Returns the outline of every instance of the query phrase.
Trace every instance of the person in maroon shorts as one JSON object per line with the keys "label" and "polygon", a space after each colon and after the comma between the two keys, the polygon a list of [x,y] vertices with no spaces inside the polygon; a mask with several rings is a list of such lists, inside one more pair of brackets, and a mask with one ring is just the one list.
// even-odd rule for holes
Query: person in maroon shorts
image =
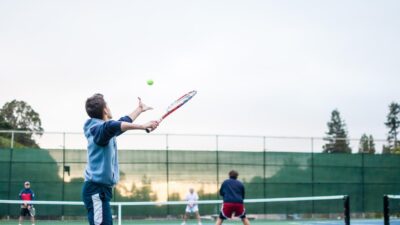
{"label": "person in maroon shorts", "polygon": [[232,215],[241,219],[244,225],[250,225],[248,218],[247,219],[243,202],[245,195],[245,191],[244,186],[241,182],[237,180],[238,175],[239,175],[237,171],[233,170],[229,172],[229,179],[225,180],[222,184],[220,190],[220,194],[223,198],[223,202],[220,214],[217,220],[216,225],[221,225],[223,222],[225,220],[232,217]]}

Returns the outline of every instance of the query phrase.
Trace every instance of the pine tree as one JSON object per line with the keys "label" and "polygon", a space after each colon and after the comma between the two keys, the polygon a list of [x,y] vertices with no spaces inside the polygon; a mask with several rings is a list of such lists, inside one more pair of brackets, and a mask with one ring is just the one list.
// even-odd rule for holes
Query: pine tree
{"label": "pine tree", "polygon": [[374,139],[372,135],[370,135],[369,138],[369,153],[370,153],[374,154],[376,151]]}
{"label": "pine tree", "polygon": [[324,139],[329,142],[323,146],[323,152],[328,153],[351,153],[351,147],[350,149],[345,122],[341,119],[340,114],[340,112],[336,109],[332,111],[331,115],[331,119],[327,124],[328,128],[328,132],[326,133],[327,137]]}
{"label": "pine tree", "polygon": [[367,136],[366,134],[363,134],[360,140],[359,147],[359,153],[365,153],[374,154],[375,152],[375,145],[374,140],[372,135]]}
{"label": "pine tree", "polygon": [[393,153],[398,152],[400,151],[400,147],[399,142],[397,138],[398,130],[400,126],[400,104],[393,102],[389,105],[389,112],[387,116],[387,119],[385,123],[386,127],[389,128],[387,139],[388,145],[384,146],[383,152],[386,153]]}

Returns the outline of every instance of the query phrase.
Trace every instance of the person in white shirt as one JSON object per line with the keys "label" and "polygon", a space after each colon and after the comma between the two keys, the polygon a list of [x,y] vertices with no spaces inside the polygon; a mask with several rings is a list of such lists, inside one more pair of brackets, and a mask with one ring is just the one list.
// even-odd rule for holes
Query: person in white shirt
{"label": "person in white shirt", "polygon": [[191,188],[190,187],[189,192],[186,196],[185,199],[188,203],[186,207],[182,225],[186,225],[186,221],[188,217],[192,214],[195,214],[199,225],[203,224],[201,222],[198,206],[199,205],[195,202],[199,200],[199,198],[196,192],[195,193],[193,188]]}

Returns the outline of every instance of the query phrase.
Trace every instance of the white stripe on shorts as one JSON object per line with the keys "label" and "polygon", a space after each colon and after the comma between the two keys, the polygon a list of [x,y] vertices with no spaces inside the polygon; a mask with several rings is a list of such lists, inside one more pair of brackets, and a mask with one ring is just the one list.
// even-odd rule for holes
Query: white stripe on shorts
{"label": "white stripe on shorts", "polygon": [[96,195],[92,195],[93,206],[94,214],[94,224],[96,225],[100,225],[103,221],[103,217],[102,202],[100,198],[99,194],[94,194]]}
{"label": "white stripe on shorts", "polygon": [[222,216],[226,219],[228,219],[228,217],[224,214],[223,209],[223,205],[224,207],[223,203],[221,207],[221,212]]}

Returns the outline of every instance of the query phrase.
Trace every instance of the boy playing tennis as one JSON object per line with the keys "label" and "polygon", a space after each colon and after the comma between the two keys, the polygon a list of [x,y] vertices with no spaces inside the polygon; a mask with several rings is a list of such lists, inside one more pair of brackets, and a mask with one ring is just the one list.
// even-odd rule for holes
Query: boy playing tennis
{"label": "boy playing tennis", "polygon": [[[19,225],[21,225],[25,216],[30,216],[32,225],[35,225],[35,221],[34,214],[31,213],[32,209],[33,209],[33,205],[27,203],[23,203],[21,206],[19,221]],[[35,196],[35,195],[31,188],[30,187],[30,183],[29,181],[25,181],[24,185],[24,189],[21,190],[19,194],[19,198],[24,201],[30,201],[34,200]]]}
{"label": "boy playing tennis", "polygon": [[200,216],[199,211],[198,204],[195,202],[199,200],[198,194],[196,192],[195,193],[193,188],[190,188],[189,191],[186,196],[185,199],[188,203],[186,207],[185,212],[183,219],[183,223],[180,225],[186,225],[186,222],[190,214],[195,214],[196,218],[198,222],[198,225],[202,225]]}
{"label": "boy playing tennis", "polygon": [[86,100],[86,111],[90,118],[86,122],[84,126],[84,132],[88,142],[88,161],[85,172],[85,181],[82,192],[82,197],[87,210],[89,225],[113,225],[110,203],[112,196],[112,188],[119,180],[119,172],[117,148],[116,141],[116,137],[126,131],[137,129],[144,130],[148,128],[155,130],[158,125],[158,121],[151,121],[141,125],[132,123],[141,113],[152,109],[141,102],[140,97],[138,107],[128,116],[124,116],[117,121],[111,120],[112,116],[111,112],[102,94],[96,94]]}
{"label": "boy playing tennis", "polygon": [[238,175],[239,175],[237,171],[233,170],[229,172],[229,179],[225,180],[221,186],[220,190],[220,194],[223,198],[223,204],[220,213],[219,217],[217,220],[216,225],[221,225],[223,221],[227,219],[232,217],[232,215],[239,217],[244,225],[251,225],[246,215],[244,206],[243,202],[245,195],[245,190],[243,184],[237,180]]}

